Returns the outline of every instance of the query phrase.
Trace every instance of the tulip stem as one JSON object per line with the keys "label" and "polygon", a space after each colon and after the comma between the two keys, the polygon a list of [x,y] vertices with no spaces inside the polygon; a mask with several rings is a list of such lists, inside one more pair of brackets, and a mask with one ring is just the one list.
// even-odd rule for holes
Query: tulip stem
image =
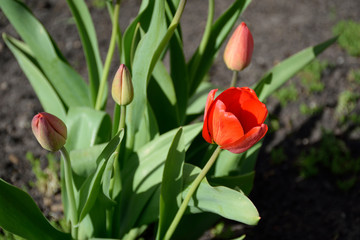
{"label": "tulip stem", "polygon": [[65,182],[69,204],[71,216],[72,228],[72,237],[77,240],[78,225],[77,227],[78,221],[78,217],[75,197],[73,184],[72,171],[69,153],[68,152],[65,148],[64,146],[58,151],[60,151],[63,157],[64,161],[64,166]]}
{"label": "tulip stem", "polygon": [[238,71],[235,71],[234,69],[232,79],[230,87],[235,87],[236,85],[237,80],[238,76]]}
{"label": "tulip stem", "polygon": [[101,77],[100,84],[97,96],[95,107],[96,110],[101,110],[102,105],[102,101],[105,93],[105,89],[109,72],[111,63],[115,48],[118,28],[118,22],[120,6],[120,0],[117,0],[115,6],[112,24],[113,22],[112,32],[109,47],[105,62],[104,67],[103,73]]}
{"label": "tulip stem", "polygon": [[[113,192],[114,186],[116,179],[114,178],[120,178],[120,185],[121,183],[121,166],[120,162],[121,158],[120,159],[121,144],[119,144],[116,149],[117,155],[117,157],[113,163],[114,175],[110,182],[109,192],[111,197],[114,199],[118,196],[114,196]],[[106,212],[107,224],[107,232],[109,237],[110,237],[113,229],[112,227],[114,214],[113,210]],[[125,128],[126,112],[126,105],[120,105],[120,112],[121,110],[118,131]]]}
{"label": "tulip stem", "polygon": [[183,215],[184,214],[189,202],[199,185],[206,175],[207,173],[215,162],[221,151],[221,150],[220,146],[218,146],[204,167],[199,174],[195,179],[191,185],[188,192],[187,193],[176,214],[172,222],[165,235],[164,240],[169,240],[172,236]]}

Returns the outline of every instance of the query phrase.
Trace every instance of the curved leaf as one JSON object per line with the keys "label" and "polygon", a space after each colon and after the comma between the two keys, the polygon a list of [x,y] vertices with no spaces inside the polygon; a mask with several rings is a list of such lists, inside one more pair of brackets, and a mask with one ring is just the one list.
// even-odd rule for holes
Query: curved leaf
{"label": "curved leaf", "polygon": [[181,203],[181,193],[183,185],[182,171],[185,159],[185,148],[182,129],[181,127],[176,134],[173,140],[166,159],[162,177],[160,197],[159,212],[159,221],[157,234],[156,239],[163,239],[164,236],[171,223],[177,212],[178,207]]}
{"label": "curved leaf", "polygon": [[[120,237],[125,234],[133,227],[147,203],[158,187],[161,182],[164,164],[173,138],[177,130],[175,129],[160,136],[145,145],[130,157],[124,164],[122,175],[123,179],[126,179],[126,184],[124,184],[122,192],[122,198],[120,204],[121,219],[119,223],[120,229]],[[187,149],[194,138],[201,131],[202,123],[199,123],[183,127],[185,149]]]}
{"label": "curved leaf", "polygon": [[[213,187],[204,179],[195,193],[189,203],[190,208],[190,212],[194,213],[203,212],[210,212],[218,214],[223,217],[250,225],[256,225],[260,219],[258,211],[251,201],[246,197],[244,193],[220,186],[218,187]],[[184,186],[183,197],[185,197],[187,193],[187,189],[196,177],[201,171],[199,168],[189,164],[185,164],[183,176],[184,178]]]}
{"label": "curved leaf", "polygon": [[90,106],[90,100],[88,92],[88,88],[86,84],[79,74],[65,61],[59,50],[41,23],[37,20],[26,6],[25,4],[17,0],[0,0],[0,6],[2,10],[23,40],[28,45],[45,74],[50,81],[62,100],[68,107],[73,106]]}
{"label": "curved leaf", "polygon": [[335,37],[315,46],[307,48],[299,52],[278,64],[272,69],[264,75],[254,88],[261,102],[268,97],[272,93],[282,85],[299,71],[314,59],[327,48],[337,41],[337,37]]}
{"label": "curved leaf", "polygon": [[89,85],[92,103],[94,106],[96,100],[97,92],[99,85],[99,80],[102,73],[102,63],[99,50],[95,29],[88,8],[83,0],[67,0],[67,2],[75,19],[78,30],[82,43],[88,70],[89,78]]}
{"label": "curved leaf", "polygon": [[121,131],[109,142],[101,153],[96,160],[97,164],[97,168],[95,172],[88,177],[80,189],[79,194],[79,205],[78,209],[79,219],[80,223],[89,212],[93,206],[95,202],[98,197],[101,187],[101,182],[105,168],[109,159],[112,158],[115,153],[114,152],[121,141],[123,137],[123,130],[119,130]]}
{"label": "curved leaf", "polygon": [[[188,212],[195,214],[196,213],[209,212],[217,214],[225,218],[251,225],[256,225],[260,218],[257,210],[253,203],[248,199],[244,193],[224,186],[214,187],[211,186],[206,179],[204,179],[197,190],[189,203]],[[148,224],[157,220],[158,218],[157,214],[159,210],[156,203],[158,203],[160,199],[160,182],[148,203],[146,210],[142,214],[138,222],[139,225]],[[183,178],[184,184],[182,192],[182,197],[185,197],[190,184],[191,184],[201,170],[197,167],[185,162],[183,172]],[[214,180],[220,181],[232,187],[242,187],[237,184],[243,180],[252,182],[254,173],[249,174],[232,178],[226,179],[219,178]],[[249,191],[247,182],[245,190]],[[230,183],[231,180],[236,180],[236,183]]]}
{"label": "curved leaf", "polygon": [[65,108],[63,104],[58,95],[51,85],[48,80],[39,67],[34,59],[29,52],[29,50],[26,45],[15,39],[3,33],[3,38],[5,42],[16,58],[20,66],[27,77],[40,101],[45,111],[57,116],[64,121],[66,116]]}
{"label": "curved leaf", "polygon": [[6,230],[26,239],[33,240],[43,239],[44,240],[62,240],[71,239],[71,235],[61,232],[53,227],[43,215],[38,207],[29,195],[21,190],[5,182],[4,180],[0,179],[0,226]]}
{"label": "curved leaf", "polygon": [[91,108],[85,107],[75,107],[69,109],[68,114],[66,120],[66,124],[68,128],[68,139],[65,146],[70,151],[77,149],[84,148],[105,142],[109,140],[111,136],[111,121],[110,116],[106,113],[102,111],[98,111]]}
{"label": "curved leaf", "polygon": [[[165,34],[166,30],[165,13],[164,9],[165,1],[161,0],[162,1],[154,1],[153,11],[149,28],[145,35],[143,36],[138,45],[135,54],[132,69],[132,75],[134,90],[134,97],[133,102],[129,105],[127,113],[127,123],[128,129],[127,133],[128,139],[134,139],[135,133],[139,130],[147,101],[147,87],[153,68],[155,65],[154,55]],[[133,149],[133,146],[128,146],[128,148]],[[141,25],[146,23],[140,22]],[[135,141],[126,141],[131,142]]]}

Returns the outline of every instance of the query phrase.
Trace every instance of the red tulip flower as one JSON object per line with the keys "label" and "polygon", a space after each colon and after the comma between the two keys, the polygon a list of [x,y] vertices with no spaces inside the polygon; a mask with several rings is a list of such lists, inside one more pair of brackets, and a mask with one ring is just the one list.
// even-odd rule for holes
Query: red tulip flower
{"label": "red tulip flower", "polygon": [[65,124],[60,119],[53,115],[45,112],[43,112],[34,116],[32,120],[32,125],[31,123],[33,133],[40,144],[43,148],[49,151],[53,151],[53,152],[57,151],[65,145],[67,136],[67,129]]}
{"label": "red tulip flower", "polygon": [[225,49],[224,56],[224,60],[227,67],[232,70],[236,71],[240,71],[247,67],[250,64],[254,47],[254,43],[252,35],[246,24],[243,21],[236,29],[230,39]]}
{"label": "red tulip flower", "polygon": [[264,137],[268,129],[267,125],[264,122],[268,113],[266,106],[262,102],[261,103],[253,90],[247,87],[237,88],[233,87],[224,91],[215,99],[214,99],[217,89],[210,91],[207,100],[205,108],[203,129],[202,134],[205,140],[210,143],[215,143],[223,149],[225,149],[233,153],[241,153],[247,150]]}

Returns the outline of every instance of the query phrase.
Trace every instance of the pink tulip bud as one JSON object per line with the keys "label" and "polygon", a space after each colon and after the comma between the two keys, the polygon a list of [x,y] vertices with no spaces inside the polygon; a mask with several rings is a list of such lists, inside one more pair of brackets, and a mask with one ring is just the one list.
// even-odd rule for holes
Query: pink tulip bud
{"label": "pink tulip bud", "polygon": [[132,82],[131,75],[127,67],[123,64],[121,64],[113,80],[112,87],[112,96],[115,102],[120,105],[127,105],[131,103],[134,95]]}
{"label": "pink tulip bud", "polygon": [[224,55],[224,59],[225,63],[229,69],[236,71],[240,71],[247,67],[250,63],[253,51],[254,45],[253,37],[246,24],[243,21],[236,29],[229,41],[225,49]]}
{"label": "pink tulip bud", "polygon": [[67,135],[67,128],[65,124],[60,119],[53,115],[45,112],[43,112],[34,116],[32,120],[32,125],[31,123],[33,133],[40,144],[43,148],[49,151],[56,151],[63,147],[66,141]]}

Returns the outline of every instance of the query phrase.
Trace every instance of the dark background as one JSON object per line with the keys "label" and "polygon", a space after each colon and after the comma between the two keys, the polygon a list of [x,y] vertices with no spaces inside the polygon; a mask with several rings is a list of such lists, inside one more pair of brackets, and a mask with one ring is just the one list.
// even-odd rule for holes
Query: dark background
{"label": "dark background", "polygon": [[[269,111],[269,130],[256,167],[256,175],[254,189],[250,196],[262,218],[258,226],[250,227],[227,221],[221,238],[228,227],[235,234],[247,234],[247,239],[360,239],[360,188],[358,171],[354,169],[341,174],[335,173],[333,169],[323,162],[315,163],[316,173],[308,176],[303,164],[304,158],[312,153],[316,160],[324,156],[327,162],[333,162],[334,155],[344,161],[355,161],[360,159],[360,131],[356,122],[347,122],[341,125],[336,113],[340,94],[346,90],[360,93],[360,84],[351,80],[350,73],[353,69],[360,70],[360,58],[351,56],[338,45],[334,44],[320,56],[319,60],[328,62],[328,67],[321,71],[321,81],[325,86],[323,92],[309,93],[296,76],[290,81],[297,89],[298,97],[285,105],[281,105],[278,98],[272,96],[267,103]],[[252,2],[238,22],[245,21],[253,34],[255,47],[251,65],[240,74],[239,86],[250,86],[261,78],[263,74],[277,63],[297,52],[309,46],[315,45],[332,37],[332,28],[341,20],[349,20],[360,21],[360,0],[301,0],[297,1],[281,0],[263,0]],[[40,158],[42,166],[46,167],[46,151],[42,150],[32,135],[30,123],[33,116],[42,110],[39,101],[12,54],[1,39],[0,48],[0,177],[11,183],[28,191],[48,217],[57,219],[61,211],[59,204],[59,192],[52,198],[46,200],[38,190],[29,183],[36,180],[26,156],[27,151]],[[63,53],[75,69],[87,79],[86,66],[79,38],[66,1],[44,0],[40,1],[25,1],[37,17],[45,26]],[[182,20],[185,53],[188,58],[198,46],[206,22],[207,0],[189,0],[185,9]],[[111,25],[106,9],[97,6],[95,2],[88,1],[97,32],[102,58],[105,58],[111,32]],[[219,85],[226,86],[230,83],[231,73],[224,65],[221,51],[210,72],[211,81]],[[124,0],[120,12],[120,24],[122,31],[136,15],[140,1]],[[4,15],[0,11],[0,30],[15,37],[16,34]],[[298,108],[302,104],[319,106],[321,110],[313,114],[302,114]],[[217,16],[228,7],[231,1],[219,0],[215,2]],[[355,180],[349,189],[340,188],[338,182],[346,181],[349,176]],[[110,75],[115,73],[119,62],[115,56]],[[209,230],[202,239],[215,238],[213,232]],[[358,98],[352,111],[360,115]],[[332,149],[341,149],[334,153]],[[319,156],[315,152],[324,154]]]}

